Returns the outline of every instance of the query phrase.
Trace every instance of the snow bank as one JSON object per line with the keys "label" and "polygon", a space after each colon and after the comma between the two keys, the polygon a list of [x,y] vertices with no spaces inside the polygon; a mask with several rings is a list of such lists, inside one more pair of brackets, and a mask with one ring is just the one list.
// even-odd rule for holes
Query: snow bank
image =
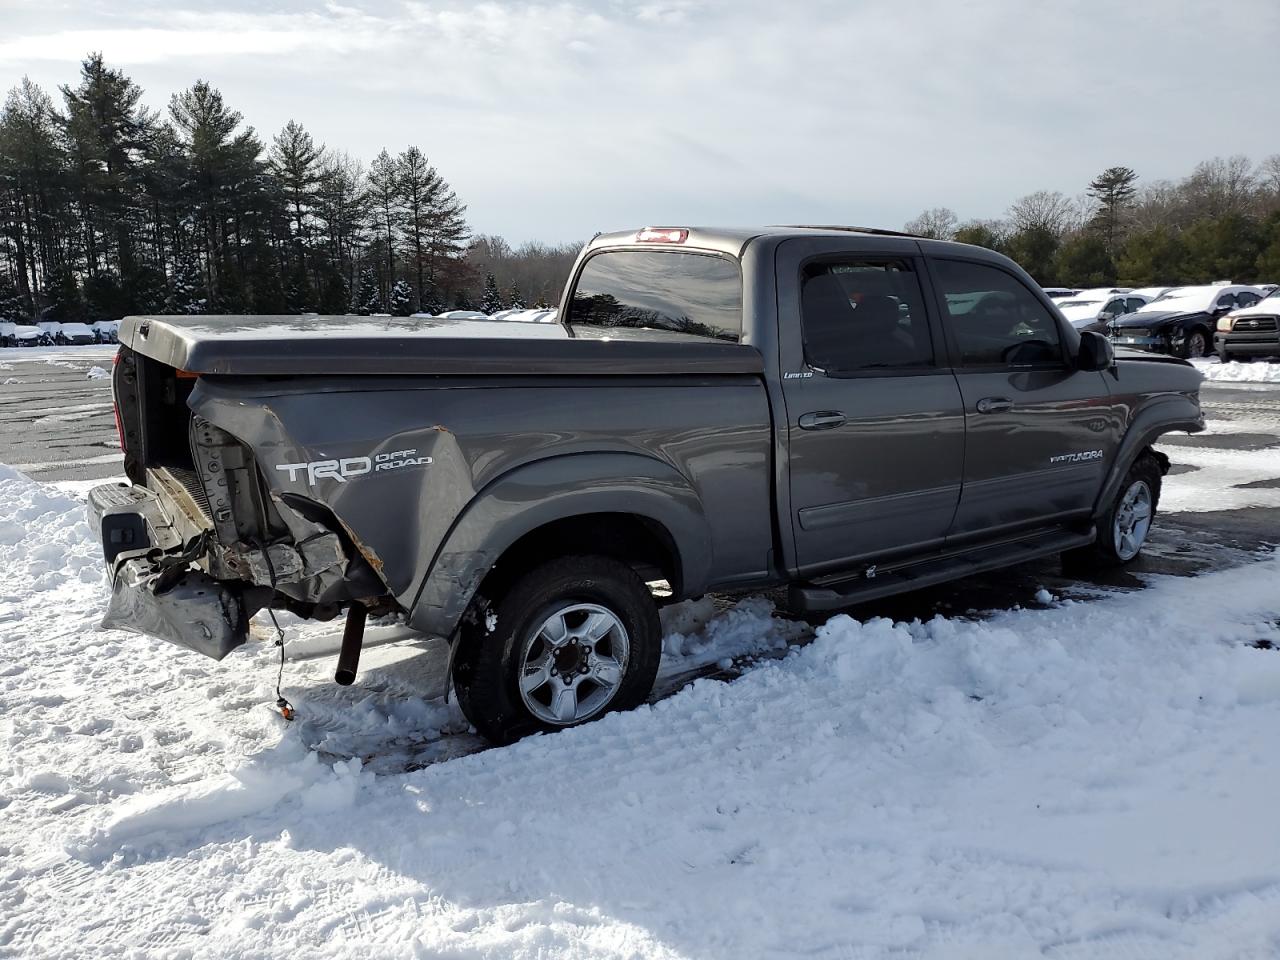
{"label": "snow bank", "polygon": [[[78,501],[5,469],[0,474],[0,617],[6,629],[0,689],[0,952],[17,956],[401,957],[778,957],[1269,956],[1280,934],[1280,823],[1272,813],[1280,785],[1274,740],[1280,717],[1280,653],[1257,644],[1280,644],[1280,559],[1188,580],[1164,579],[1139,592],[1002,614],[984,622],[939,618],[925,624],[833,617],[806,647],[785,649],[791,631],[758,599],[722,611],[706,601],[666,613],[668,659],[770,652],[733,684],[701,679],[659,703],[588,726],[392,775],[374,776],[384,750],[410,734],[454,740],[455,709],[414,694],[407,663],[368,670],[353,689],[329,684],[330,663],[289,664],[285,690],[303,718],[291,727],[271,712],[274,650],[255,643],[217,664],[152,641],[96,628],[106,587]],[[311,747],[325,733],[344,749],[365,744],[367,756]]]}
{"label": "snow bank", "polygon": [[1223,364],[1215,358],[1209,359],[1197,359],[1191,361],[1207,380],[1211,382],[1238,383],[1280,383],[1280,363],[1270,363],[1263,360],[1250,362],[1231,361]]}

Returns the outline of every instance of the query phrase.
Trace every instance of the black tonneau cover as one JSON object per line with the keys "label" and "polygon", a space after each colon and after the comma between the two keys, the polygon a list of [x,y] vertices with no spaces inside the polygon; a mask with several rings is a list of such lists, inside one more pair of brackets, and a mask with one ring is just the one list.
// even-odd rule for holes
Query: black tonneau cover
{"label": "black tonneau cover", "polygon": [[202,316],[130,316],[121,323],[119,341],[137,352],[175,368],[202,375],[326,375],[551,374],[555,375],[652,374],[762,374],[762,357],[754,347],[656,330],[583,331],[575,334],[562,324],[493,320],[340,316]]}

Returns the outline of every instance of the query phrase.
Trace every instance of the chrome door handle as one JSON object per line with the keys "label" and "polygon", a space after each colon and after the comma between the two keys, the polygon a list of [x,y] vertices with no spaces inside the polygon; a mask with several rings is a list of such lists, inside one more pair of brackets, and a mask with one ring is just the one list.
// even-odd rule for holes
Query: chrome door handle
{"label": "chrome door handle", "polygon": [[801,429],[810,430],[821,430],[842,426],[846,421],[845,415],[838,411],[819,411],[806,413],[799,417],[798,424]]}
{"label": "chrome door handle", "polygon": [[1013,401],[1007,398],[999,397],[990,397],[979,400],[976,405],[977,412],[983,414],[988,414],[1002,412],[1007,412],[1013,409]]}

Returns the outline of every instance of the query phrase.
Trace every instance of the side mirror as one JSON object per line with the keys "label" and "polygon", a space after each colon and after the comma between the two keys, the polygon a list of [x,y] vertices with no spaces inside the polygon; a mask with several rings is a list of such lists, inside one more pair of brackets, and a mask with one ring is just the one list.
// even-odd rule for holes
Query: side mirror
{"label": "side mirror", "polygon": [[1109,369],[1114,365],[1114,349],[1109,339],[1098,332],[1086,331],[1081,334],[1080,346],[1077,355],[1077,367],[1083,371],[1101,371]]}
{"label": "side mirror", "polygon": [[1234,309],[1233,305],[1227,304],[1220,304],[1215,306],[1213,313],[1216,315],[1222,315],[1229,312]]}
{"label": "side mirror", "polygon": [[1097,320],[1101,322],[1107,322],[1115,318],[1115,314],[1110,311],[1102,311],[1097,315]]}

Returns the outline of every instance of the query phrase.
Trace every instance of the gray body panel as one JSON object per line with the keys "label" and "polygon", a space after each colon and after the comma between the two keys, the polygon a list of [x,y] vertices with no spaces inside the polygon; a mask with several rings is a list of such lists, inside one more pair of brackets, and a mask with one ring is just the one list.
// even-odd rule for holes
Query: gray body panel
{"label": "gray body panel", "polygon": [[[631,512],[662,524],[681,551],[685,592],[700,593],[714,585],[765,579],[773,537],[770,524],[743,524],[742,516],[769,517],[771,433],[767,396],[758,377],[589,380],[573,386],[538,380],[347,378],[339,382],[203,377],[189,401],[194,412],[247,443],[273,496],[312,499],[330,508],[400,605],[412,611],[437,559],[440,582],[426,593],[426,611],[442,606],[441,596],[490,566],[505,547],[540,523],[588,512]],[[280,467],[308,462],[381,457],[409,451],[432,462],[339,480]],[[443,631],[438,616],[423,623]]]}
{"label": "gray body panel", "polygon": [[[1179,360],[1122,358],[1107,372],[1081,372],[1073,361],[1081,340],[1027,275],[1008,259],[981,248],[878,233],[814,228],[764,228],[735,231],[692,230],[681,248],[738,259],[743,280],[743,331],[738,344],[649,331],[600,336],[573,328],[571,294],[584,263],[599,250],[653,249],[630,233],[599,237],[584,249],[565,287],[566,325],[348,317],[262,318],[139,317],[122,324],[121,342],[156,362],[200,376],[186,404],[194,414],[243,443],[275,507],[332,520],[417,629],[450,637],[482,581],[522,537],[566,517],[625,514],[658,529],[674,553],[673,587],[678,598],[720,588],[837,578],[881,561],[911,562],[1022,529],[1079,522],[1075,536],[1104,511],[1129,465],[1162,431],[1202,429],[1197,397],[1200,375]],[[929,369],[831,377],[806,365],[801,335],[800,264],[832,253],[910,258],[920,276],[937,360]],[[968,260],[1000,268],[1041,299],[1061,327],[1062,368],[975,370],[953,365],[946,324],[930,280],[930,257]],[[825,431],[803,428],[802,416],[838,410],[840,426]],[[1010,409],[979,415],[978,400],[1007,397]]]}

